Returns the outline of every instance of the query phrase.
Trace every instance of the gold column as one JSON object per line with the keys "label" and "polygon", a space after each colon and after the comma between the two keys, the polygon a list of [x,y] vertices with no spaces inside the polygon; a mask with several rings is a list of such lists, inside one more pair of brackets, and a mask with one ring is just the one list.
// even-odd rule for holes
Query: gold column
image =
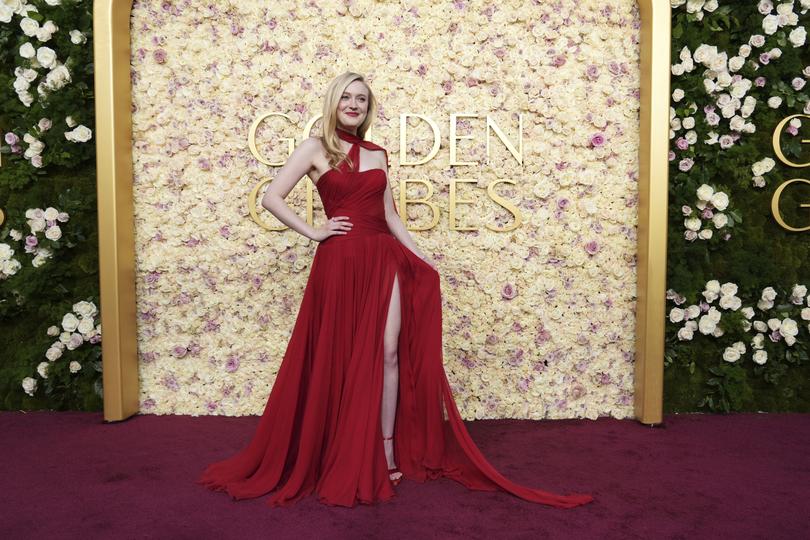
{"label": "gold column", "polygon": [[139,384],[136,319],[133,195],[130,65],[130,28],[131,0],[96,0],[94,4],[94,44],[98,211],[101,321],[103,335],[102,342],[104,421],[121,420],[139,412]]}
{"label": "gold column", "polygon": [[671,13],[669,0],[641,0],[639,4],[641,18],[640,59],[641,79],[639,175],[638,246],[637,270],[636,349],[634,383],[634,416],[642,423],[653,424],[662,422],[665,312],[668,189],[668,159],[669,143],[668,132],[670,81]]}

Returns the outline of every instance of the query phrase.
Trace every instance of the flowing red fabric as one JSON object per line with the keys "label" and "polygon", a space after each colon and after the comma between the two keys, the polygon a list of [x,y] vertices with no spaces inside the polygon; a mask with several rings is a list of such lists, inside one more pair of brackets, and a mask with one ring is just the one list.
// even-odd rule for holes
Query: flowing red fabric
{"label": "flowing red fabric", "polygon": [[456,406],[443,366],[440,274],[392,236],[385,219],[383,196],[388,180],[383,168],[360,170],[360,147],[387,153],[384,148],[338,128],[339,137],[353,144],[348,152],[355,169],[350,171],[346,160],[320,177],[316,187],[328,217],[347,215],[354,227],[345,235],[332,235],[317,246],[294,329],[256,431],[246,448],[231,457],[209,465],[197,482],[213,490],[226,492],[234,499],[255,498],[272,492],[267,504],[283,507],[315,492],[320,503],[348,507],[391,499],[395,494],[387,469],[381,429],[381,404],[383,384],[383,337],[395,274],[400,284],[401,324],[398,345],[399,380],[394,433],[394,458],[405,479],[421,482],[443,476],[457,481],[470,489],[489,491],[502,490],[526,500],[567,509],[593,501],[587,494],[560,495],[519,485],[505,478],[485,459],[469,435]]}

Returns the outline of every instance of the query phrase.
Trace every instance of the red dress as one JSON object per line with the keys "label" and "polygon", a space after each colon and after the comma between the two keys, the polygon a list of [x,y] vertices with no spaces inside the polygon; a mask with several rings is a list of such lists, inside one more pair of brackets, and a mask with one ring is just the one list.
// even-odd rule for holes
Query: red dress
{"label": "red dress", "polygon": [[353,226],[346,235],[333,235],[317,245],[300,308],[282,363],[256,430],[248,445],[230,458],[209,465],[197,482],[213,490],[226,492],[234,499],[254,498],[272,492],[267,504],[283,507],[315,492],[322,503],[349,507],[391,499],[395,494],[387,469],[381,427],[381,404],[383,384],[383,336],[395,273],[400,283],[401,322],[398,346],[399,378],[394,433],[394,458],[405,479],[421,482],[444,476],[475,490],[503,490],[530,501],[568,509],[592,501],[590,494],[560,495],[522,486],[505,478],[485,459],[469,435],[457,409],[443,368],[440,278],[438,272],[398,241],[390,232],[385,219],[383,196],[388,180],[383,169],[359,169],[360,148],[386,151],[381,147],[338,128],[339,137],[353,144],[348,153],[357,171],[350,171],[346,161],[321,176],[316,187],[328,217],[346,215]]}

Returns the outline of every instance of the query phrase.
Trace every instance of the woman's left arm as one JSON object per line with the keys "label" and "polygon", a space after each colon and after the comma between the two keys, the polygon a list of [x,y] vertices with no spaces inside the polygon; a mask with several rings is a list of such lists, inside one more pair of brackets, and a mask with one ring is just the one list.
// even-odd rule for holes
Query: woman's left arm
{"label": "woman's left arm", "polygon": [[[421,259],[431,266],[434,270],[438,270],[434,262],[430,259],[420,250],[407,230],[402,220],[395,207],[392,191],[388,182],[386,182],[386,186],[384,194],[385,217],[390,231],[399,241]],[[386,170],[386,178],[388,178],[387,167]]]}

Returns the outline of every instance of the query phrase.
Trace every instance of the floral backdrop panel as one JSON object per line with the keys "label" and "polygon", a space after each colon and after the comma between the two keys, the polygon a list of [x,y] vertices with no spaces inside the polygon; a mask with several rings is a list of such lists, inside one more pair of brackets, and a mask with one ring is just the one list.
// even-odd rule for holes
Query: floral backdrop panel
{"label": "floral backdrop panel", "polygon": [[[285,137],[301,143],[307,123],[320,114],[326,84],[346,69],[365,74],[381,104],[369,138],[390,150],[389,178],[397,201],[403,188],[411,201],[426,197],[431,186],[431,205],[412,203],[400,210],[418,245],[436,260],[442,277],[445,368],[464,419],[632,416],[635,304],[639,86],[639,16],[636,2],[621,0],[492,3],[460,0],[450,3],[303,2],[134,2],[131,20],[138,330],[141,371],[141,411],[149,413],[248,415],[261,413],[290,337],[316,244],[292,230],[268,231],[250,218],[250,190],[278,170],[255,159],[246,144],[251,123],[261,114],[278,111],[289,118],[270,117],[256,133],[260,152],[281,163],[289,152]],[[325,220],[318,196],[308,191],[306,179],[286,199],[304,217],[310,200],[316,225]],[[495,123],[511,143],[522,141],[522,163],[491,130],[487,155],[487,122]],[[426,118],[439,127],[441,147],[433,159],[420,166],[402,166],[429,154],[435,137]],[[456,115],[457,159],[471,164],[450,166],[450,116]],[[405,153],[400,152],[400,117],[408,113]],[[450,226],[450,185],[455,180],[457,203]],[[274,227],[282,225],[259,206],[261,219]]]}

